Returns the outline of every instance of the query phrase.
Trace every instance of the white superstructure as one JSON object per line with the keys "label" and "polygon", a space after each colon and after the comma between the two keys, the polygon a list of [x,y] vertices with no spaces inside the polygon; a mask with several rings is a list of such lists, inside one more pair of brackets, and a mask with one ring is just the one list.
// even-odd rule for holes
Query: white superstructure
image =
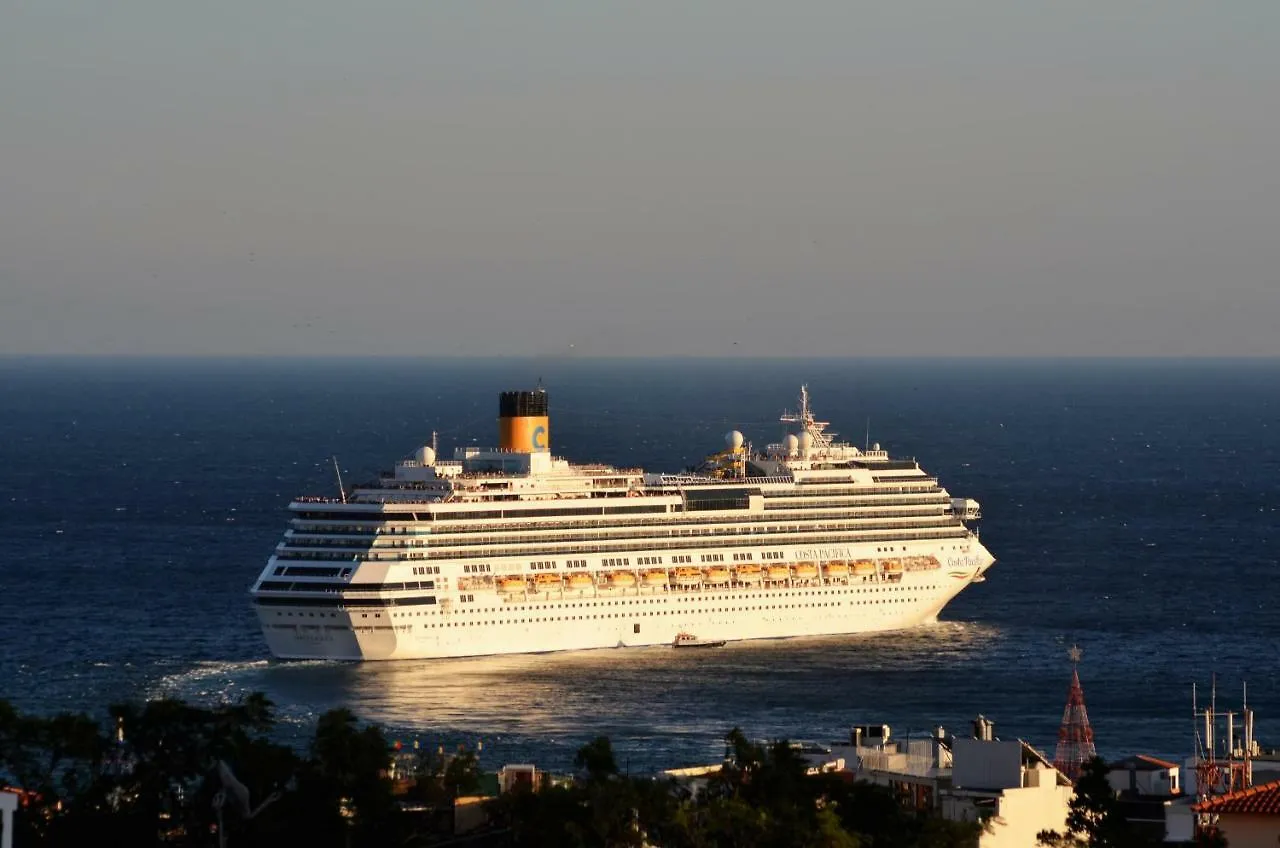
{"label": "white superstructure", "polygon": [[704,640],[737,640],[901,629],[935,621],[941,609],[969,583],[979,581],[994,559],[965,523],[979,518],[978,503],[951,496],[913,460],[893,460],[877,446],[867,451],[836,441],[810,413],[807,390],[802,388],[800,412],[781,417],[798,432],[754,455],[736,430],[727,436],[728,447],[696,473],[669,475],[570,462],[550,454],[546,392],[510,392],[501,394],[498,449],[459,448],[451,461],[437,460],[434,447],[425,447],[374,482],[332,498],[301,498],[291,503],[292,525],[250,591],[271,652],[281,658],[386,659],[430,658],[668,644],[683,632]]}

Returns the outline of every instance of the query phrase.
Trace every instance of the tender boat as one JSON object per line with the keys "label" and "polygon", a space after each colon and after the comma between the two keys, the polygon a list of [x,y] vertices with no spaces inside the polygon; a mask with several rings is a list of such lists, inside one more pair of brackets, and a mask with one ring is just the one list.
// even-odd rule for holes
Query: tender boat
{"label": "tender boat", "polygon": [[694,568],[680,568],[675,571],[675,585],[687,587],[701,584],[703,577],[701,570]]}
{"label": "tender boat", "polygon": [[644,573],[644,581],[645,585],[653,587],[658,586],[666,586],[668,583],[668,576],[666,571],[660,570],[651,570]]}
{"label": "tender boat", "polygon": [[710,585],[719,586],[727,584],[731,581],[732,576],[730,570],[726,567],[714,567],[707,569],[705,575],[705,582]]}
{"label": "tender boat", "polygon": [[725,640],[701,640],[691,633],[681,632],[675,638],[672,644],[676,648],[708,648],[721,647],[726,644]]}

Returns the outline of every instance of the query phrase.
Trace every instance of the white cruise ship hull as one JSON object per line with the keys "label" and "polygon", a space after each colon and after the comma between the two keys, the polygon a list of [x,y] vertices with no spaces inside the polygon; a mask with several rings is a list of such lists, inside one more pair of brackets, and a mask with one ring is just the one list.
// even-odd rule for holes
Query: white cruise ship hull
{"label": "white cruise ship hull", "polygon": [[277,658],[355,660],[445,658],[671,644],[677,639],[718,642],[899,630],[933,622],[947,603],[994,562],[969,525],[981,516],[978,502],[952,496],[913,459],[893,459],[876,444],[864,450],[833,440],[809,409],[807,388],[802,387],[800,412],[779,419],[800,429],[757,455],[736,430],[725,435],[725,448],[696,471],[673,475],[573,462],[550,454],[548,400],[544,389],[500,394],[498,448],[457,447],[452,461],[439,458],[435,446],[423,446],[376,480],[347,490],[339,480],[339,498],[303,497],[290,504],[291,525],[250,591],[270,650]]}
{"label": "white cruise ship hull", "polygon": [[707,587],[560,589],[511,597],[496,592],[476,593],[471,603],[446,602],[429,607],[360,609],[258,607],[258,612],[269,648],[276,657],[286,659],[381,660],[444,658],[672,644],[679,633],[694,633],[699,639],[732,641],[862,633],[905,629],[933,623],[947,603],[991,565],[994,559],[980,543],[970,539],[964,552],[937,551],[940,568],[897,575],[785,581],[771,585]]}

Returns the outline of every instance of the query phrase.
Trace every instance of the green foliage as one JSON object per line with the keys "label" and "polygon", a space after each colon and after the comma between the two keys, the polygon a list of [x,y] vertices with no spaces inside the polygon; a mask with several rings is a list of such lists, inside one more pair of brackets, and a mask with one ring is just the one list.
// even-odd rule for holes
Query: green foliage
{"label": "green foliage", "polygon": [[904,810],[887,790],[865,784],[850,784],[831,775],[808,775],[805,762],[796,749],[785,741],[764,745],[753,743],[737,728],[725,736],[731,757],[719,773],[709,776],[705,790],[692,795],[670,780],[618,778],[610,745],[600,738],[581,749],[576,760],[583,777],[575,785],[507,795],[493,803],[494,814],[511,830],[513,844],[523,846],[669,846],[673,848],[787,848],[792,845],[831,848],[974,848],[981,828],[978,824],[946,822],[936,817]]}
{"label": "green foliage", "polygon": [[606,737],[600,736],[580,748],[576,754],[574,764],[580,771],[585,772],[588,780],[592,782],[599,782],[618,775],[618,769],[610,740]]}
{"label": "green foliage", "polygon": [[1114,792],[1108,780],[1109,768],[1101,757],[1094,757],[1085,764],[1075,786],[1075,795],[1069,805],[1069,811],[1065,823],[1067,832],[1045,831],[1037,835],[1039,843],[1050,848],[1138,848],[1151,843],[1132,828],[1122,815]]}
{"label": "green foliage", "polygon": [[457,797],[474,794],[480,790],[481,774],[477,754],[459,745],[457,752],[451,755],[441,752],[420,754],[413,769],[413,782],[408,791],[408,798],[417,803],[432,806],[450,805]]}
{"label": "green foliage", "polygon": [[[387,838],[403,837],[386,773],[390,750],[378,728],[359,728],[349,712],[337,711],[321,716],[308,760],[268,738],[274,722],[270,701],[255,693],[238,703],[204,708],[169,699],[110,707],[110,733],[86,716],[67,714],[45,719],[20,715],[9,703],[0,701],[0,776],[33,794],[15,822],[16,845],[54,848],[90,845],[210,845],[220,815],[231,844],[242,846],[293,844],[296,839],[321,848],[386,844]],[[218,764],[223,763],[248,792],[247,808],[235,792],[224,792]],[[279,799],[262,804],[280,791]]]}
{"label": "green foliage", "polygon": [[[46,719],[25,716],[0,700],[0,776],[36,794],[18,819],[16,844],[29,848],[58,848],[88,845],[213,846],[222,832],[236,848],[300,844],[321,848],[431,845],[438,820],[429,812],[416,820],[399,804],[388,776],[392,753],[380,728],[361,724],[347,709],[321,715],[305,755],[271,740],[274,719],[270,702],[256,694],[238,703],[204,708],[169,699],[113,706],[105,729],[84,714],[65,714]],[[583,745],[575,759],[581,778],[570,785],[509,793],[489,804],[499,829],[489,844],[565,848],[662,846],[666,848],[973,848],[980,827],[904,810],[888,790],[827,775],[809,775],[799,751],[785,741],[757,745],[736,728],[725,736],[731,757],[697,794],[671,780],[621,777],[610,741],[602,736]],[[480,775],[476,755],[462,748],[452,755],[423,755],[415,765],[409,802],[432,810],[447,809],[455,797],[476,791]],[[225,764],[249,796],[224,787],[219,764]]]}

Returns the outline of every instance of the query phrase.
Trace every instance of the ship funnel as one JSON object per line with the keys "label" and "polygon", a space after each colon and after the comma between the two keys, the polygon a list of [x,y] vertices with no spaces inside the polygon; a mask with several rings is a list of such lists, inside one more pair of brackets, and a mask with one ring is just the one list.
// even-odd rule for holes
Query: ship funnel
{"label": "ship funnel", "polygon": [[548,395],[544,389],[540,388],[534,391],[513,391],[500,393],[499,402],[499,447],[504,450],[526,453],[549,451]]}

